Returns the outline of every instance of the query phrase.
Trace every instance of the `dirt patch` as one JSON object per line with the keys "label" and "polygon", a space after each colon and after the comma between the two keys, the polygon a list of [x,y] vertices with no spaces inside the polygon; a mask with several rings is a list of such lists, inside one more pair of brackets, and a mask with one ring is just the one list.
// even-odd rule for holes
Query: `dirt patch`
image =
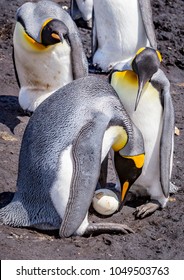
{"label": "dirt patch", "polygon": [[[39,232],[31,229],[13,228],[5,226],[0,226],[0,258],[3,259],[184,259],[184,190],[182,182],[184,178],[183,168],[184,170],[184,151],[183,146],[184,134],[183,130],[184,124],[184,115],[183,111],[184,97],[184,75],[183,71],[184,63],[183,21],[184,13],[182,0],[169,1],[167,0],[156,0],[151,2],[153,3],[153,11],[154,21],[158,43],[158,48],[161,52],[163,56],[163,66],[164,70],[171,82],[171,91],[175,109],[176,125],[180,130],[180,135],[175,137],[174,165],[173,170],[172,181],[181,189],[172,198],[168,205],[164,210],[155,212],[154,214],[142,220],[135,220],[133,214],[134,208],[125,206],[121,212],[105,219],[106,222],[111,221],[127,224],[135,230],[135,234],[123,235],[114,235],[104,234],[87,238],[83,237],[73,237],[66,239],[60,239],[58,235],[58,231],[50,232]],[[15,21],[15,13],[18,7],[26,1],[21,0],[15,1],[6,1],[1,0],[0,5],[1,12],[0,17],[0,85],[1,85],[0,96],[0,208],[12,199],[16,186],[17,171],[19,150],[23,133],[29,119],[29,117],[23,115],[18,103],[18,88],[14,73],[12,59],[12,38],[13,28]],[[89,56],[90,44],[90,31],[85,29],[80,29],[80,31],[86,52]],[[90,220],[95,221],[101,220],[102,218],[91,213]],[[57,1],[58,3],[67,5],[70,1]],[[112,177],[109,181],[113,181]]]}

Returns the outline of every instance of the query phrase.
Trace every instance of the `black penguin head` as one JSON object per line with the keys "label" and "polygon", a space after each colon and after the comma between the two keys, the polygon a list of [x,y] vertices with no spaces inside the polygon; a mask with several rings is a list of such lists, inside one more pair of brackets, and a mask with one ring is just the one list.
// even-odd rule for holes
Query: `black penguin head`
{"label": "black penguin head", "polygon": [[68,40],[67,33],[68,35],[68,29],[65,24],[61,21],[57,19],[53,19],[49,21],[43,26],[41,33],[41,41],[44,46],[54,45],[55,44],[61,42],[63,43],[64,39]]}
{"label": "black penguin head", "polygon": [[63,40],[69,33],[67,26],[63,23],[68,15],[59,5],[51,1],[42,0],[37,3],[28,2],[23,4],[17,11],[16,16],[17,24],[18,22],[17,28],[18,32],[30,43],[34,45],[37,49],[43,49],[46,47],[63,41]]}
{"label": "black penguin head", "polygon": [[142,91],[146,82],[150,80],[153,75],[153,74],[157,72],[159,68],[161,60],[162,60],[160,53],[152,48],[147,47],[145,48],[141,48],[137,53],[135,57],[132,62],[132,67],[133,71],[137,74],[138,78],[138,91],[136,100],[135,109],[136,111],[141,95]]}
{"label": "black penguin head", "polygon": [[56,19],[47,19],[42,26],[40,31],[40,35],[36,38],[29,34],[28,30],[25,23],[22,19],[23,18],[17,18],[17,22],[19,22],[22,26],[24,29],[25,34],[27,35],[27,39],[32,42],[35,43],[39,44],[45,47],[53,45],[57,43],[63,43],[63,42],[65,39],[68,43],[69,45],[68,34],[68,29],[64,23],[60,20]]}

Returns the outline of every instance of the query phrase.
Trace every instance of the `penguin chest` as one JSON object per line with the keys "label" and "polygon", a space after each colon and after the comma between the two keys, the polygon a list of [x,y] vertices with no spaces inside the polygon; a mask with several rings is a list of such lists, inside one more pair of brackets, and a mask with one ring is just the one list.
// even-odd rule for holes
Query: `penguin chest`
{"label": "penguin chest", "polygon": [[[115,0],[117,1],[110,0],[106,0],[97,1],[99,0],[94,0],[95,20],[97,32],[99,51],[101,50],[102,53],[111,53],[111,62],[113,59],[117,61],[123,60],[127,60],[135,54],[139,48],[149,45],[141,15],[138,0]],[[104,10],[104,6],[106,7]]]}
{"label": "penguin chest", "polygon": [[72,81],[73,80],[71,60],[71,49],[67,42],[60,43],[47,47],[42,46],[41,48],[36,47],[27,40],[25,34],[23,33],[16,27],[14,33],[14,50],[15,64],[19,80],[22,87],[34,88],[35,89],[47,92],[51,92]]}

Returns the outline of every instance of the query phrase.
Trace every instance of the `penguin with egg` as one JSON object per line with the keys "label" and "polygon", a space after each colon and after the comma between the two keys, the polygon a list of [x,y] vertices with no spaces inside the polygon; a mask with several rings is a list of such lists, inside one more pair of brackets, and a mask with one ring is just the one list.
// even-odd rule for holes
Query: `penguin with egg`
{"label": "penguin with egg", "polygon": [[17,184],[17,190],[11,202],[0,210],[0,223],[16,227],[32,227],[44,230],[59,229],[60,237],[68,237],[74,235],[88,235],[93,233],[98,234],[102,232],[116,233],[124,233],[133,232],[127,225],[101,222],[92,224],[88,219],[88,212],[94,195],[100,172],[101,164],[111,148],[114,150],[115,157],[114,161],[121,183],[121,204],[123,205],[127,192],[136,179],[140,176],[144,162],[144,146],[142,134],[133,123],[124,109],[115,91],[108,82],[98,77],[88,76],[76,80],[66,85],[54,93],[42,102],[32,115],[25,130],[20,151]]}

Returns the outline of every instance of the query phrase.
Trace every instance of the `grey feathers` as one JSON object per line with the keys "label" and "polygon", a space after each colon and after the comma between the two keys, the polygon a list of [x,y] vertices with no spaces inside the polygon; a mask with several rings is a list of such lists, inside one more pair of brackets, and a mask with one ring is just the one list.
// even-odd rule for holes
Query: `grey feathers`
{"label": "grey feathers", "polygon": [[[35,111],[30,120],[26,128],[23,138],[20,152],[18,177],[17,182],[17,191],[11,203],[0,210],[0,223],[16,226],[33,226],[44,229],[59,228],[64,217],[64,223],[60,233],[63,236],[69,236],[75,232],[82,222],[89,208],[98,179],[101,161],[101,157],[102,139],[106,129],[111,125],[122,125],[130,136],[130,142],[133,137],[135,129],[112,87],[106,82],[96,77],[87,77],[78,79],[65,86],[46,99]],[[57,211],[50,195],[58,175],[60,166],[59,161],[60,156],[70,145],[72,148],[71,158],[73,163],[73,170],[70,189],[70,194],[66,213],[63,218]],[[67,187],[66,185],[61,185],[59,191],[64,193]],[[61,176],[65,176],[61,168]],[[139,150],[143,151],[143,145]]]}

